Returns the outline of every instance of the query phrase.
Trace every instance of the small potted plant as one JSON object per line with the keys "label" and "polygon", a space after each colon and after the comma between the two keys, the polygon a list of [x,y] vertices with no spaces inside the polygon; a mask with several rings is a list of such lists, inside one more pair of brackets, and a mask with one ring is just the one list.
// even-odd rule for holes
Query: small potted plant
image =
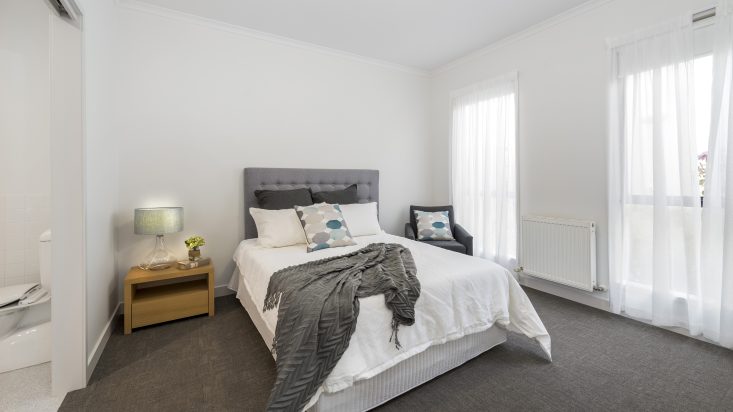
{"label": "small potted plant", "polygon": [[205,245],[205,239],[200,236],[196,235],[189,238],[184,241],[185,244],[188,249],[189,260],[194,261],[199,260],[201,255],[200,247]]}

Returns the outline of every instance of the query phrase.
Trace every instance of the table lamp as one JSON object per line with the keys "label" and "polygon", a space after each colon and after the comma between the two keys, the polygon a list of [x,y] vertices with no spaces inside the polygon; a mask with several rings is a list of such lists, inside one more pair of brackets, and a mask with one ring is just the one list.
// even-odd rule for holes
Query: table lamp
{"label": "table lamp", "polygon": [[158,207],[156,208],[138,208],[134,210],[134,233],[140,235],[156,235],[156,240],[155,249],[147,256],[144,262],[139,265],[140,269],[151,270],[158,270],[170,267],[176,259],[174,255],[165,247],[164,234],[179,232],[183,230],[183,207]]}

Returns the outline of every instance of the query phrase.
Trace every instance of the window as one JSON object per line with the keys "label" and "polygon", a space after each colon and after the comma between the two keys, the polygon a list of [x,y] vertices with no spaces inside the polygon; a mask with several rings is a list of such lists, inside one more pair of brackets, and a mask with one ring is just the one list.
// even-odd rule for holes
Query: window
{"label": "window", "polygon": [[476,255],[491,259],[509,268],[516,267],[517,243],[516,123],[516,75],[512,74],[501,78],[483,82],[453,93],[451,97],[452,110],[451,159],[451,194],[457,221],[474,235],[474,251]]}
{"label": "window", "polygon": [[[712,54],[707,54],[695,58],[690,65],[685,62],[626,75],[623,79],[624,95],[624,125],[626,173],[629,177],[629,202],[637,204],[651,204],[654,191],[654,161],[667,161],[666,185],[668,189],[667,196],[670,203],[689,205],[699,203],[703,197],[709,137],[712,99]],[[694,147],[697,191],[693,197],[682,197],[683,185],[680,173],[676,172],[678,157],[685,152],[678,139],[672,139],[665,145],[654,142],[655,127],[663,138],[687,132],[680,128],[688,128]],[[681,118],[680,106],[689,104],[682,99],[690,99],[688,118]],[[689,77],[689,90],[680,90],[679,80],[687,81]],[[664,147],[663,156],[654,156],[654,147]],[[691,96],[679,96],[688,92]]]}
{"label": "window", "polygon": [[685,327],[694,332],[700,323],[701,277],[702,200],[712,103],[713,61],[710,44],[687,22],[674,22],[624,40],[612,49],[614,72],[611,84],[611,96],[609,186],[609,267],[611,278],[611,307],[614,312],[623,312],[659,325]]}

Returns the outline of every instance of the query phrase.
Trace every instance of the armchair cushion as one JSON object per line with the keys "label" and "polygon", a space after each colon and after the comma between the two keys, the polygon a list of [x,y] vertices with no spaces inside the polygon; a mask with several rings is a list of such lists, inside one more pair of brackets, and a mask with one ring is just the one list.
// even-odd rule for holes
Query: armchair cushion
{"label": "armchair cushion", "polygon": [[426,240],[421,242],[456,252],[464,254],[466,253],[466,247],[462,244],[455,240]]}

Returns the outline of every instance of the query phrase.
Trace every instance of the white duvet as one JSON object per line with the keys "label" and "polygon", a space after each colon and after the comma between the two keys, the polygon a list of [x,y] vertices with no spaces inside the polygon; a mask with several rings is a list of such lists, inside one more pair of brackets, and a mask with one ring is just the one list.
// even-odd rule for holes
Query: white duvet
{"label": "white duvet", "polygon": [[253,300],[270,334],[263,337],[269,346],[277,324],[277,309],[262,313],[262,309],[270,276],[278,270],[309,261],[348,253],[374,242],[399,243],[409,248],[414,258],[422,292],[415,306],[416,317],[414,325],[399,328],[400,351],[390,341],[392,315],[384,303],[383,294],[360,300],[360,311],[355,332],[346,351],[321,388],[327,392],[336,392],[352,386],[355,381],[370,378],[398,363],[425,350],[432,345],[440,344],[488,329],[496,323],[510,330],[522,333],[537,340],[549,358],[552,354],[550,337],[525,293],[508,270],[490,261],[460,254],[404,238],[383,233],[378,235],[354,238],[359,245],[306,253],[305,245],[276,248],[259,247],[255,239],[243,240],[233,256],[239,270],[230,283],[230,288],[237,290],[237,298],[243,299],[245,293]]}

